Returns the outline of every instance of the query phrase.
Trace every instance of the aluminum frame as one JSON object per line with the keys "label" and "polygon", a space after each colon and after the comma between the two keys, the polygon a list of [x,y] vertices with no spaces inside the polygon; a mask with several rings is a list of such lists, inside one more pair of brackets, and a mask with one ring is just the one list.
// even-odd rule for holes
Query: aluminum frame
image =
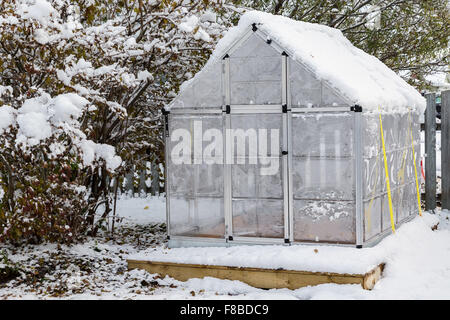
{"label": "aluminum frame", "polygon": [[269,245],[278,244],[284,244],[284,238],[277,238],[257,237],[249,237],[235,236],[231,242],[228,238],[227,242],[231,245],[235,245],[252,244],[258,245],[265,244]]}
{"label": "aluminum frame", "polygon": [[164,132],[165,154],[164,153],[165,160],[164,172],[165,176],[165,183],[166,205],[166,224],[167,236],[169,240],[171,235],[170,228],[171,224],[170,223],[170,203],[169,174],[168,170],[169,156],[168,138],[170,137],[169,122],[169,120],[170,114],[167,114],[164,118]]}
{"label": "aluminum frame", "polygon": [[169,247],[206,247],[204,246],[215,247],[219,246],[222,247],[227,247],[228,245],[226,238],[213,238],[199,237],[177,236],[172,236],[169,240]]}
{"label": "aluminum frame", "polygon": [[178,108],[180,109],[174,109],[170,111],[171,114],[182,115],[187,114],[185,115],[192,114],[220,114],[222,113],[222,109],[204,109],[186,108],[182,108],[184,109]]}
{"label": "aluminum frame", "polygon": [[[224,147],[223,153],[226,161],[224,161],[224,207],[225,229],[225,236],[226,241],[231,238],[233,233],[232,214],[232,180],[231,161],[230,156],[226,151],[230,149],[231,143],[227,134],[225,134],[223,147]],[[223,75],[224,83],[224,91],[225,103],[223,115],[224,133],[226,130],[231,128],[231,115],[226,112],[227,106],[230,106],[231,99],[230,78],[230,64],[229,55],[223,59],[224,71],[224,77]]]}
{"label": "aluminum frame", "polygon": [[362,139],[362,112],[354,112],[354,155],[355,181],[355,220],[356,244],[357,248],[362,247],[363,243],[364,230],[363,217],[363,182],[362,178],[363,174],[363,162]]}
{"label": "aluminum frame", "polygon": [[[227,172],[228,178],[224,189],[229,187],[229,199],[227,200],[225,205],[229,208],[229,216],[228,221],[225,222],[225,229],[229,231],[226,238],[229,243],[233,245],[256,244],[288,244],[285,239],[289,239],[289,210],[286,205],[288,194],[284,192],[284,191],[288,186],[286,177],[288,171],[287,164],[287,160],[286,156],[283,156],[282,167],[283,187],[283,209],[284,231],[284,237],[277,238],[259,237],[251,237],[237,236],[233,234],[233,214],[232,205],[233,201],[232,192],[232,172],[230,164],[226,165],[229,169],[229,172]],[[261,105],[266,110],[259,110],[254,108],[255,105],[250,105],[246,106],[240,105],[230,105],[230,114],[225,114],[228,121],[225,129],[231,129],[231,114],[245,114],[249,115],[254,114],[280,114],[284,118],[281,105]],[[283,151],[287,141],[286,128],[281,128],[283,133]],[[232,142],[228,140],[227,135],[225,135],[226,144]],[[231,154],[225,154],[225,156],[231,157]],[[285,127],[284,120],[281,127]]]}
{"label": "aluminum frame", "polygon": [[264,114],[273,113],[280,114],[282,111],[282,105],[280,104],[278,104],[273,105],[230,105],[230,113],[233,114],[258,114],[256,113]]}
{"label": "aluminum frame", "polygon": [[282,113],[282,127],[283,133],[282,160],[282,164],[283,190],[283,194],[284,224],[284,241],[286,244],[291,242],[290,235],[290,212],[289,187],[289,172],[290,171],[288,156],[290,152],[289,146],[288,127],[287,89],[288,85],[288,67],[287,62],[288,60],[286,55],[282,53],[281,57],[282,61],[282,91],[281,89],[282,97],[282,105],[285,106],[286,111]]}
{"label": "aluminum frame", "polygon": [[347,112],[352,112],[351,107],[326,107],[308,108],[304,107],[302,108],[295,107],[291,108],[291,113],[321,113],[340,112],[338,113]]}

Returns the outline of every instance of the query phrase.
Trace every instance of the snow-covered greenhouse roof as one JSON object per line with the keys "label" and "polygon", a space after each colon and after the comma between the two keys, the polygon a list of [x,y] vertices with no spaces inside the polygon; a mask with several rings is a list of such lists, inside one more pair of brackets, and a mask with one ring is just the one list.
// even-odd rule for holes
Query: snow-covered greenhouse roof
{"label": "snow-covered greenhouse roof", "polygon": [[195,81],[199,79],[205,71],[218,64],[236,41],[244,37],[253,24],[271,40],[278,44],[291,58],[305,66],[313,72],[318,79],[322,80],[335,90],[350,103],[361,105],[366,110],[402,111],[406,108],[416,109],[420,112],[424,111],[426,102],[419,92],[374,56],[368,54],[352,45],[348,39],[339,30],[322,25],[297,21],[284,17],[257,11],[251,11],[244,14],[236,27],[231,28],[219,42],[204,68],[191,79],[185,82],[181,88],[181,93],[189,89]]}

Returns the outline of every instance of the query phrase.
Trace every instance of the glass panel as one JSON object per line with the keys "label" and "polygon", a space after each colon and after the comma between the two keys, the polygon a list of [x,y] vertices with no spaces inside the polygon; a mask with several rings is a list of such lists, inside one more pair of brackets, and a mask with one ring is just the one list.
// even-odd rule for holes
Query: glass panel
{"label": "glass panel", "polygon": [[265,200],[235,199],[233,201],[233,233],[235,236],[246,237],[280,238],[284,237],[284,225],[283,204],[283,200]]}
{"label": "glass panel", "polygon": [[175,165],[170,161],[168,173],[169,177],[169,191],[171,195],[176,195],[193,196],[195,190],[193,187],[195,183],[194,179],[195,175],[195,165],[187,165],[185,164]]}
{"label": "glass panel", "polygon": [[377,197],[364,202],[364,232],[365,237],[364,238],[364,242],[369,240],[380,233],[381,233],[381,198]]}
{"label": "glass panel", "polygon": [[370,114],[363,114],[362,120],[363,122],[363,131],[364,129],[363,138],[363,153],[364,157],[369,157],[367,158],[376,157],[381,151],[381,142],[380,133],[379,120],[378,115]]}
{"label": "glass panel", "polygon": [[345,101],[345,99],[338,94],[338,90],[333,88],[323,81],[322,82],[322,96],[321,107],[329,107],[338,106],[342,107],[343,106],[347,106],[349,103]]}
{"label": "glass panel", "polygon": [[342,114],[321,114],[294,114],[292,121],[293,147],[293,156],[315,156],[335,158],[353,156],[353,115],[348,113]]}
{"label": "glass panel", "polygon": [[294,198],[299,199],[311,199],[350,200],[354,200],[354,177],[353,173],[354,161],[351,159],[327,159],[305,158],[295,157],[293,165],[293,190]]}
{"label": "glass panel", "polygon": [[[273,157],[269,158],[260,158],[261,163],[270,163],[270,165],[259,165],[257,171],[258,177],[257,188],[258,196],[261,198],[272,198],[281,199],[283,198],[282,179],[282,174],[281,167],[282,159],[279,157]],[[263,169],[264,167],[268,171],[272,174],[264,174]]]}
{"label": "glass panel", "polygon": [[[386,153],[389,171],[394,220],[397,224],[405,220],[417,206],[413,158],[411,143],[410,126],[413,131],[413,135],[418,138],[419,125],[413,121],[418,121],[418,114],[413,114],[409,115],[407,114],[383,114],[382,118],[386,148]],[[366,158],[364,160],[364,189],[365,207],[372,201],[375,205],[376,198],[382,193],[380,198],[381,224],[380,232],[391,229],[390,215],[386,184],[383,153],[381,146],[381,139],[379,131],[379,117],[376,113],[372,115],[364,115],[364,154]],[[421,176],[420,167],[420,160],[416,158],[417,162],[418,175]],[[375,235],[365,228],[368,233],[364,239]],[[417,146],[416,154],[420,148]]]}
{"label": "glass panel", "polygon": [[355,241],[355,211],[354,207],[355,193],[353,147],[353,114],[347,113],[321,113],[319,114],[294,114],[292,120],[293,146],[292,173],[294,224],[294,237],[296,241],[310,241],[348,243]]}
{"label": "glass panel", "polygon": [[232,207],[233,213],[232,219],[233,229],[233,235],[236,236],[257,237],[257,231],[258,219],[256,205],[257,207],[257,200],[241,200],[233,199]]}
{"label": "glass panel", "polygon": [[412,183],[408,185],[407,186],[408,191],[407,196],[409,207],[410,210],[409,215],[417,216],[419,214],[418,207],[417,194],[416,187],[415,183]]}
{"label": "glass panel", "polygon": [[[382,231],[384,231],[391,228],[390,212],[389,207],[388,196],[387,194],[383,196],[382,197]],[[398,206],[394,206],[394,202],[395,204],[396,202],[394,199],[394,192],[392,192],[392,199],[393,209],[394,221],[395,223],[396,215],[396,211],[398,210]]]}
{"label": "glass panel", "polygon": [[399,120],[399,115],[393,114],[383,114],[382,119],[383,129],[385,142],[386,152],[389,152],[399,148],[399,124],[398,126]]}
{"label": "glass panel", "polygon": [[301,64],[289,58],[288,71],[289,69],[289,82],[291,98],[291,103],[292,107],[320,107],[343,106],[350,104],[336,92],[339,92],[323,81],[319,80],[311,71]]}
{"label": "glass panel", "polygon": [[245,165],[234,164],[232,167],[232,193],[233,197],[256,197],[256,187],[257,183],[256,178],[256,172],[258,169],[256,165],[243,164]]}
{"label": "glass panel", "polygon": [[354,203],[350,202],[331,202],[321,201],[299,200],[294,200],[294,240],[299,241],[328,242],[347,243],[355,243],[355,238]]}
{"label": "glass panel", "polygon": [[223,199],[219,198],[201,198],[191,199],[172,196],[170,198],[170,231],[172,235],[181,236],[210,237],[223,237],[225,232],[223,210]]}
{"label": "glass panel", "polygon": [[200,165],[196,165],[198,168],[197,172],[196,187],[196,194],[200,196],[223,196],[223,165],[213,164],[204,164]]}
{"label": "glass panel", "polygon": [[281,104],[281,88],[282,56],[275,50],[256,35],[251,35],[249,39],[234,52],[230,56],[230,78],[231,104]]}
{"label": "glass panel", "polygon": [[222,84],[222,62],[220,61],[208,66],[209,67],[203,69],[195,78],[191,80],[192,82],[186,85],[186,88],[175,99],[172,105],[172,108],[221,108],[224,102]]}
{"label": "glass panel", "polygon": [[410,207],[405,200],[408,198],[408,191],[407,185],[405,185],[397,188],[394,192],[394,194],[393,198],[395,202],[394,207],[398,209],[396,210],[395,211],[395,219],[396,223],[401,222],[404,217],[408,216],[410,211]]}
{"label": "glass panel", "polygon": [[304,67],[291,59],[289,59],[289,81],[291,97],[291,105],[294,107],[319,107],[321,104],[321,96],[322,86],[320,81],[309,71]]}
{"label": "glass panel", "polygon": [[382,179],[385,179],[382,175],[381,166],[384,166],[383,161],[382,155],[378,153],[378,155],[369,159],[364,159],[363,172],[363,179],[364,193],[363,195],[364,199],[376,197],[376,196],[380,195],[382,187]]}
{"label": "glass panel", "polygon": [[[395,166],[397,154],[395,151],[391,152],[386,151],[386,156],[389,173],[389,177],[391,189],[395,187],[397,183],[398,177],[396,173],[396,168]],[[381,175],[380,180],[381,178],[381,184],[382,192],[387,192],[386,179],[385,167],[384,162],[384,156],[385,155],[381,154]]]}
{"label": "glass panel", "polygon": [[196,236],[213,237],[224,237],[225,231],[225,226],[223,210],[223,198],[209,198],[197,197],[197,207],[199,219],[198,222],[199,228]]}
{"label": "glass panel", "polygon": [[396,154],[395,169],[396,181],[396,185],[397,187],[402,186],[406,183],[407,183],[407,176],[408,166],[410,166],[414,164],[411,162],[407,162],[409,158],[408,155],[410,153],[410,149],[402,149],[404,150],[399,150],[395,152]]}
{"label": "glass panel", "polygon": [[[234,140],[234,158],[235,164],[232,165],[232,199],[233,232],[234,236],[273,238],[282,238],[284,234],[283,185],[280,154],[282,134],[282,128],[281,114],[257,114],[235,115],[231,114],[231,126],[237,136]],[[251,143],[255,144],[250,148]]]}
{"label": "glass panel", "polygon": [[[175,236],[224,237],[225,231],[224,223],[223,196],[223,146],[221,141],[214,140],[213,135],[217,139],[222,139],[223,124],[222,115],[178,115],[170,114],[170,137],[168,141],[168,165],[169,187],[170,217],[170,233]],[[186,163],[181,163],[172,156],[182,156],[185,151],[189,154],[185,159]],[[186,149],[178,148],[178,152],[171,153],[182,141],[187,143]],[[203,153],[214,142],[216,143],[209,153]],[[215,130],[215,134],[205,134],[210,130]],[[197,143],[200,147],[200,152],[195,152]],[[196,138],[201,139],[198,143]]]}

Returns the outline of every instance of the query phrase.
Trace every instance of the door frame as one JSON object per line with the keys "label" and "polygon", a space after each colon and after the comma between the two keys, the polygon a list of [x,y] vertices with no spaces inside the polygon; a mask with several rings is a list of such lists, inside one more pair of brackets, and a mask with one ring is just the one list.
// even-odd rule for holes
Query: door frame
{"label": "door frame", "polygon": [[231,244],[243,244],[247,243],[270,244],[290,244],[289,237],[291,232],[289,210],[289,174],[287,154],[288,136],[287,123],[288,117],[282,104],[276,105],[231,105],[227,107],[224,113],[224,133],[227,129],[231,129],[231,116],[238,114],[246,115],[267,114],[276,114],[281,115],[281,144],[280,148],[282,152],[279,156],[281,160],[281,173],[283,196],[283,220],[284,232],[283,237],[278,238],[258,237],[235,236],[233,230],[233,211],[232,204],[233,200],[232,193],[232,171],[231,154],[227,154],[227,150],[231,149],[226,147],[231,143],[228,138],[227,134],[224,135],[225,139],[224,148],[224,156],[226,160],[224,163],[224,200],[226,240]]}

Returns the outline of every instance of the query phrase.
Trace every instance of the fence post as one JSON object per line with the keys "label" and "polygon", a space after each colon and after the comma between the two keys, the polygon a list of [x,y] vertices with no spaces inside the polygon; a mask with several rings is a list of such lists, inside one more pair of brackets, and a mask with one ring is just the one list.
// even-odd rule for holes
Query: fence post
{"label": "fence post", "polygon": [[441,197],[442,209],[450,210],[450,90],[441,92],[441,180],[442,186]]}
{"label": "fence post", "polygon": [[151,184],[152,188],[151,193],[153,195],[159,195],[160,186],[158,166],[154,160],[151,164],[151,168],[152,182]]}
{"label": "fence post", "polygon": [[132,170],[125,175],[126,181],[125,190],[128,194],[131,190],[132,197],[134,197],[134,185],[133,183],[134,173],[133,169],[129,169]]}
{"label": "fence post", "polygon": [[146,178],[146,169],[141,169],[139,173],[139,193],[140,195],[145,194],[147,193]]}
{"label": "fence post", "polygon": [[428,211],[433,211],[436,207],[436,100],[435,93],[430,93],[425,95],[427,104],[425,115],[425,209]]}

